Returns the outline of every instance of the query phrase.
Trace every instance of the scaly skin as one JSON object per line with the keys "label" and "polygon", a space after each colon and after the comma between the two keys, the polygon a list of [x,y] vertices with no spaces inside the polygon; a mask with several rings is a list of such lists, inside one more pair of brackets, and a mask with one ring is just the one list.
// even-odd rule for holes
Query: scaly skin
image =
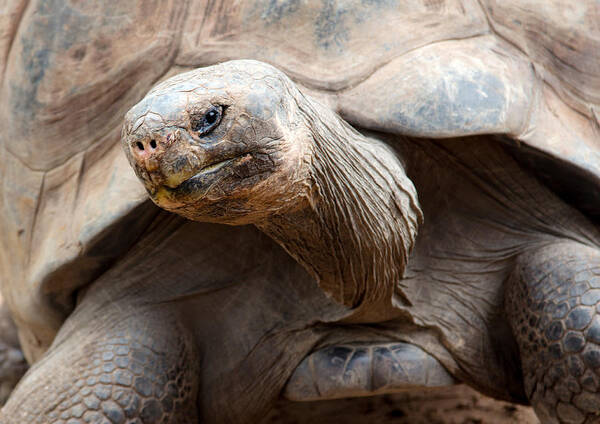
{"label": "scaly skin", "polygon": [[600,251],[578,243],[563,241],[551,243],[544,247],[521,256],[508,282],[505,306],[514,334],[518,342],[523,366],[526,393],[543,423],[594,423],[599,421],[600,389]]}
{"label": "scaly skin", "polygon": [[[50,424],[101,423],[125,424],[142,423],[188,424],[197,422],[196,401],[198,390],[198,359],[185,329],[178,324],[172,313],[165,308],[142,309],[111,307],[101,312],[111,317],[104,322],[91,321],[67,335],[59,333],[58,339],[44,359],[36,364],[20,383],[0,415],[0,421],[7,424],[38,423]],[[94,302],[93,296],[89,301]]]}

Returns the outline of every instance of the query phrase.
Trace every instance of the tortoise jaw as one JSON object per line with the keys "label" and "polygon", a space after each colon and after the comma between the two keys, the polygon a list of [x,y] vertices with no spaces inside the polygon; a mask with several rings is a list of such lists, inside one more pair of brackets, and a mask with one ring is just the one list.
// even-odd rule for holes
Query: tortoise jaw
{"label": "tortoise jaw", "polygon": [[173,187],[168,186],[170,189],[175,190],[195,179],[198,179],[209,174],[214,173],[229,165],[234,161],[241,156],[237,156],[232,158],[220,160],[207,165],[203,167],[197,172],[192,176],[181,182]]}
{"label": "tortoise jaw", "polygon": [[222,180],[233,175],[233,170],[234,166],[241,164],[251,159],[251,152],[244,153],[220,159],[207,164],[193,172],[187,172],[187,178],[169,178],[172,183],[165,182],[158,186],[154,186],[149,192],[154,202],[166,209],[178,208],[191,203],[195,204],[205,196],[214,187]]}

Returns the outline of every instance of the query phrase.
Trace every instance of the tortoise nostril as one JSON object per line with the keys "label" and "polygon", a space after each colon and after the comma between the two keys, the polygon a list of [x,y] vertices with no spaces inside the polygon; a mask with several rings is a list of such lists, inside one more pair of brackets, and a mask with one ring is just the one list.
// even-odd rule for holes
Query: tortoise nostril
{"label": "tortoise nostril", "polygon": [[151,140],[150,145],[152,149],[155,149],[157,146],[156,142],[153,138],[153,140]]}
{"label": "tortoise nostril", "polygon": [[136,145],[139,150],[144,150],[144,147],[142,143],[141,142],[137,142]]}

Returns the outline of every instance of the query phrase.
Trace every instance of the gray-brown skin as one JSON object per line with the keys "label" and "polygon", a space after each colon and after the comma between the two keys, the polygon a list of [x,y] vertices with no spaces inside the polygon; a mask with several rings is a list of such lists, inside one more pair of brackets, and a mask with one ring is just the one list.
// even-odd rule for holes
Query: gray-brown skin
{"label": "gray-brown skin", "polygon": [[[596,227],[533,179],[532,171],[561,196],[597,223],[599,191],[598,116],[600,101],[598,2],[590,0],[450,0],[226,1],[102,1],[6,0],[0,12],[0,137],[0,268],[2,293],[16,324],[23,353],[35,365],[11,399],[2,420],[24,421],[10,412],[41,414],[41,422],[58,421],[47,416],[67,404],[50,402],[46,391],[78,402],[72,386],[87,365],[83,359],[95,346],[90,339],[106,340],[107,320],[132,323],[131,337],[147,340],[185,322],[202,357],[198,408],[204,421],[250,421],[267,407],[304,356],[323,347],[351,345],[358,352],[374,352],[372,344],[409,342],[432,354],[452,375],[498,398],[525,401],[525,391],[510,344],[510,331],[503,323],[503,288],[519,252],[532,251],[550,236],[596,247]],[[317,325],[346,318],[349,310],[327,299],[311,277],[270,240],[251,228],[193,224],[176,219],[164,234],[165,216],[153,206],[124,158],[119,143],[123,115],[158,81],[185,70],[242,57],[263,60],[283,69],[295,81],[359,129],[437,138],[504,133],[498,141],[489,136],[434,142],[371,133],[399,149],[425,215],[401,288],[413,306],[402,308],[408,319],[368,325]],[[586,368],[578,386],[570,381],[573,396],[595,391],[596,375]],[[530,398],[546,398],[551,410],[558,408],[550,374]],[[154,315],[168,317],[137,335],[135,320]],[[514,139],[521,143],[508,154],[496,142],[512,145]],[[560,412],[567,414],[565,388],[557,388],[562,394]],[[123,263],[145,278],[123,272]],[[187,318],[166,319],[177,311]]]}
{"label": "gray-brown skin", "polygon": [[155,203],[161,207],[193,220],[234,225],[254,224],[277,241],[315,277],[320,285],[332,298],[355,311],[360,322],[381,321],[394,315],[392,304],[393,281],[401,280],[422,217],[414,187],[405,174],[402,166],[383,142],[364,137],[326,108],[304,96],[289,79],[275,69],[259,62],[239,61],[189,72],[173,77],[155,88],[127,114],[122,135],[127,157]]}
{"label": "gray-brown skin", "polygon": [[[127,114],[122,136],[124,151],[156,205],[193,220],[239,225],[252,223],[275,240],[312,275],[331,298],[349,309],[341,322],[352,323],[408,324],[472,318],[456,324],[457,340],[430,340],[420,334],[406,336],[397,328],[397,341],[409,340],[417,346],[385,344],[331,345],[308,356],[292,374],[284,395],[291,399],[304,400],[385,393],[401,387],[452,384],[441,364],[456,378],[478,386],[484,380],[495,381],[514,399],[528,398],[544,422],[592,422],[600,412],[596,368],[600,368],[600,314],[596,320],[600,235],[592,223],[558,199],[523,170],[500,147],[482,143],[473,153],[432,144],[422,150],[454,171],[453,180],[444,183],[459,186],[452,190],[430,188],[440,182],[428,161],[418,157],[419,143],[388,141],[398,152],[391,150],[383,140],[358,133],[328,109],[301,93],[285,75],[268,65],[253,61],[234,61],[181,74],[158,85]],[[423,226],[415,251],[408,262],[423,216],[412,180],[408,179],[403,161],[422,190],[422,203],[434,223]],[[426,355],[417,345],[431,353],[448,349],[450,358]],[[488,377],[474,376],[453,368],[478,369]],[[483,166],[460,167],[464,159],[484,162]],[[493,327],[479,327],[478,320],[495,321]]]}
{"label": "gray-brown skin", "polygon": [[0,394],[0,404],[4,404],[15,386],[26,371],[28,367],[27,363],[21,351],[18,339],[17,330],[8,309],[0,297]]}

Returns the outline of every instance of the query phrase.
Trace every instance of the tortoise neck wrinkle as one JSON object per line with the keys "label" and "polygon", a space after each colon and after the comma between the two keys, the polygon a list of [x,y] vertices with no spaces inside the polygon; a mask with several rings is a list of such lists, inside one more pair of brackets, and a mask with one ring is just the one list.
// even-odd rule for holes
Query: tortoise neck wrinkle
{"label": "tortoise neck wrinkle", "polygon": [[401,279],[422,218],[414,186],[407,176],[396,154],[381,141],[363,136],[326,108],[303,97],[297,101],[313,137],[313,157],[310,174],[311,189],[300,208],[295,207],[293,212],[273,215],[258,227],[277,241],[317,279],[321,288],[337,301],[354,310],[392,307],[391,297],[397,292],[397,282]]}

